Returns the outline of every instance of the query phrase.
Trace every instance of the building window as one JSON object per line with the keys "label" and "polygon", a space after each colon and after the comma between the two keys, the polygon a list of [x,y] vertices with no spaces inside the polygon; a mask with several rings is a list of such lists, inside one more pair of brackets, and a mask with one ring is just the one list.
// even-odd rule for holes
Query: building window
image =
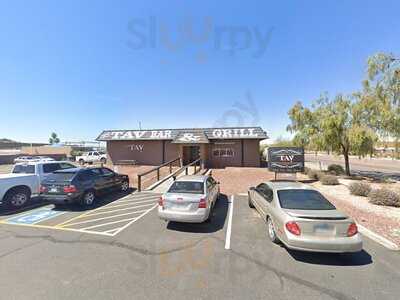
{"label": "building window", "polygon": [[230,148],[215,148],[217,149],[213,149],[213,156],[216,157],[234,157],[235,155],[234,149]]}

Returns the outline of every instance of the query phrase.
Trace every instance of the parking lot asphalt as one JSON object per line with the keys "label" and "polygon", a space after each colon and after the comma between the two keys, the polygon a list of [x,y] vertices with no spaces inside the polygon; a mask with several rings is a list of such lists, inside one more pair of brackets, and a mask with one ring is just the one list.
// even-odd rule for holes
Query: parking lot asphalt
{"label": "parking lot asphalt", "polygon": [[[51,225],[34,227],[4,223],[0,224],[0,299],[5,295],[7,299],[224,299],[396,299],[400,293],[400,253],[387,250],[369,239],[364,238],[364,252],[344,255],[330,254],[302,253],[290,251],[281,246],[273,244],[267,238],[265,224],[256,211],[247,207],[247,198],[243,196],[234,196],[230,223],[230,212],[231,198],[221,195],[210,222],[202,224],[188,224],[168,223],[158,219],[156,207],[116,234],[106,235],[79,231],[61,230],[51,227],[58,222],[87,212],[77,211],[67,212],[54,218],[43,221]],[[117,198],[114,202],[107,201],[88,214],[101,212],[101,208],[115,206],[120,201],[135,201],[135,194]],[[231,222],[230,248],[226,250],[227,232]],[[13,214],[0,216],[3,221],[15,217]]]}

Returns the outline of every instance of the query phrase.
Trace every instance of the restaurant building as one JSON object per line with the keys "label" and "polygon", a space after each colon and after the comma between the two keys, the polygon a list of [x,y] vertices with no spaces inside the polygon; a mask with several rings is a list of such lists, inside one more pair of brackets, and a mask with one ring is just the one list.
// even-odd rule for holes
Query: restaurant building
{"label": "restaurant building", "polygon": [[136,130],[107,130],[102,132],[96,140],[107,142],[107,152],[110,160],[115,165],[130,161],[138,165],[149,165],[156,166],[180,157],[184,165],[188,164],[200,158],[206,168],[241,167],[260,167],[260,155],[259,144],[261,140],[268,138],[266,133],[261,127],[238,127],[236,128],[200,128]]}

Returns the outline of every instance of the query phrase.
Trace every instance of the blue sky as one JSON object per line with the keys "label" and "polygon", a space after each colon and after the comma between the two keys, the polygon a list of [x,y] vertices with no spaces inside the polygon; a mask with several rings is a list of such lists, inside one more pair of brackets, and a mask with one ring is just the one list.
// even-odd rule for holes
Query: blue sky
{"label": "blue sky", "polygon": [[364,75],[367,56],[379,51],[386,51],[400,55],[400,20],[398,16],[400,5],[398,1],[345,0],[307,1],[172,1],[48,1],[42,0],[22,1],[0,1],[0,136],[22,141],[46,141],[52,131],[57,132],[63,141],[92,140],[104,129],[136,129],[140,121],[143,128],[208,127],[218,125],[261,125],[273,138],[286,134],[287,111],[297,99],[309,103],[326,90],[332,95],[340,92],[349,93],[360,88],[360,83]]}

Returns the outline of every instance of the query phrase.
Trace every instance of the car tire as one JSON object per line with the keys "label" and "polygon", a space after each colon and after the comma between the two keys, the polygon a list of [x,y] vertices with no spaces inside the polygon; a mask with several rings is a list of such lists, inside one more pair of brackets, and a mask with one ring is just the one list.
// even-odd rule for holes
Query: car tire
{"label": "car tire", "polygon": [[248,193],[248,205],[250,208],[254,208],[254,206],[251,200],[250,193]]}
{"label": "car tire", "polygon": [[100,161],[102,164],[106,164],[107,160],[106,158],[101,158]]}
{"label": "car tire", "polygon": [[88,190],[90,191],[85,192],[82,197],[80,203],[83,207],[92,207],[94,205],[96,198],[95,192],[92,190]]}
{"label": "car tire", "polygon": [[267,217],[267,226],[268,236],[271,241],[276,244],[279,243],[279,240],[276,234],[274,226],[271,218],[269,217]]}
{"label": "car tire", "polygon": [[4,202],[6,207],[8,208],[17,209],[22,207],[27,203],[29,202],[31,195],[29,188],[25,187],[18,187],[20,188],[15,188],[7,192],[7,193],[4,198]]}
{"label": "car tire", "polygon": [[127,181],[123,181],[121,184],[121,191],[123,192],[127,192],[129,189],[129,182]]}
{"label": "car tire", "polygon": [[82,167],[85,163],[86,162],[82,159],[81,160],[80,158],[79,163]]}

